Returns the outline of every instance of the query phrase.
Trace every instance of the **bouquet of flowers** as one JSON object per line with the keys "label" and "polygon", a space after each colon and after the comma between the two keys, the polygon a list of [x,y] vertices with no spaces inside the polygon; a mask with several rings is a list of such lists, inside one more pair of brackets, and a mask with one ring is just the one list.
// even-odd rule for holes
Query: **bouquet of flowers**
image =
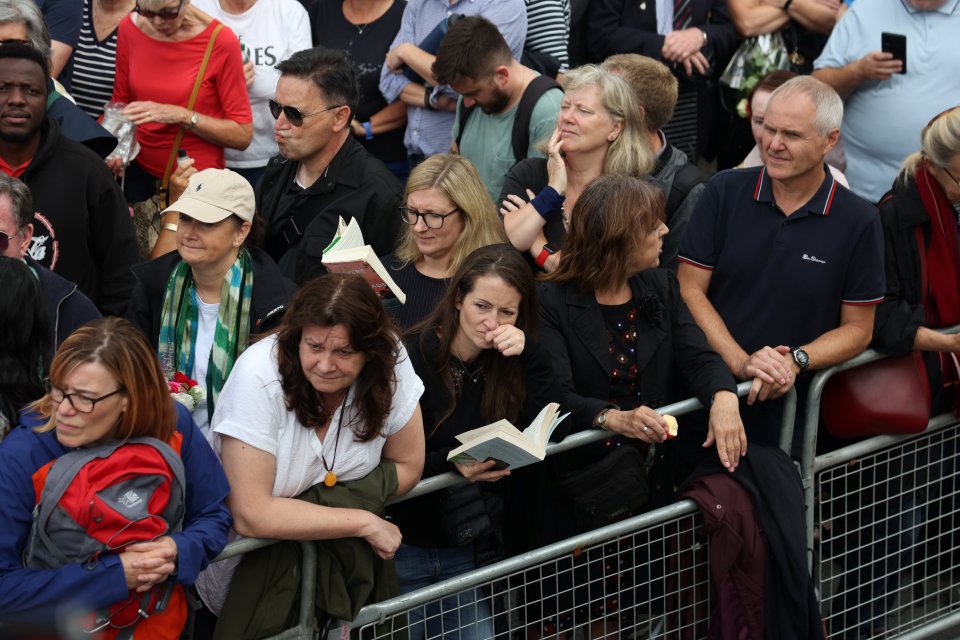
{"label": "bouquet of flowers", "polygon": [[206,397],[204,389],[198,385],[197,381],[191,379],[185,374],[181,372],[176,372],[172,380],[168,380],[168,384],[173,399],[186,407],[192,412],[205,401]]}
{"label": "bouquet of flowers", "polygon": [[790,68],[789,55],[782,37],[779,32],[746,38],[736,51],[720,79],[722,85],[738,91],[737,114],[744,118],[748,117],[747,96],[760,79],[774,71]]}

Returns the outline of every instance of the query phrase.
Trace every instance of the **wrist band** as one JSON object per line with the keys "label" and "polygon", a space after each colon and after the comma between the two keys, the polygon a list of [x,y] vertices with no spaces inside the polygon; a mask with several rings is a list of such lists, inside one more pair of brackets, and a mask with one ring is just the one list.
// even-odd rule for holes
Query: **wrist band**
{"label": "wrist band", "polygon": [[533,206],[540,216],[546,220],[552,215],[560,211],[564,201],[564,196],[560,194],[552,187],[548,185],[542,189],[536,197],[531,201],[531,205]]}
{"label": "wrist band", "polygon": [[162,224],[162,228],[169,231],[176,232],[178,229],[178,225],[170,223]]}
{"label": "wrist band", "polygon": [[372,125],[370,121],[365,122],[361,123],[363,128],[365,132],[365,139],[369,141],[374,139],[374,135],[372,129]]}
{"label": "wrist band", "polygon": [[428,85],[424,85],[424,91],[425,89],[424,98],[424,108],[434,112],[436,109],[431,100],[432,88]]}

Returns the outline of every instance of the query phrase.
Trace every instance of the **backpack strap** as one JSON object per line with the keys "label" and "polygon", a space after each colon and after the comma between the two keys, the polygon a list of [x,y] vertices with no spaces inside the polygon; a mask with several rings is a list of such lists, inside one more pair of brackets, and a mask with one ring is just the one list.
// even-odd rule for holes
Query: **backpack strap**
{"label": "backpack strap", "polygon": [[[548,91],[554,89],[561,90],[560,86],[552,77],[541,75],[533,79],[524,91],[518,104],[511,133],[512,147],[515,163],[526,158],[530,141],[529,129],[533,111],[540,98]],[[459,150],[460,144],[468,118],[476,108],[476,104],[472,107],[466,107],[462,99],[458,103],[458,129],[455,141]]]}
{"label": "backpack strap", "polygon": [[697,168],[688,162],[681,166],[676,173],[672,182],[671,189],[665,205],[665,212],[669,217],[678,209],[689,193],[694,187],[705,182],[704,176]]}
{"label": "backpack strap", "polygon": [[530,141],[529,129],[533,111],[540,98],[548,91],[554,89],[561,90],[560,86],[555,79],[545,75],[539,75],[529,83],[520,100],[515,117],[512,132],[512,144],[515,162],[526,158]]}
{"label": "backpack strap", "polygon": [[465,129],[466,122],[477,106],[467,107],[461,97],[458,103],[457,109],[458,119],[458,130],[455,139],[458,151],[459,152],[460,143]]}

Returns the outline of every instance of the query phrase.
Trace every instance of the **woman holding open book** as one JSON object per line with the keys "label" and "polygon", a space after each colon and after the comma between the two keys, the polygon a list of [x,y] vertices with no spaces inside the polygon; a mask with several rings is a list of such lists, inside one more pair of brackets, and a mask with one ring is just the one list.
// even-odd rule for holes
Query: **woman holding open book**
{"label": "woman holding open book", "polygon": [[[709,434],[703,446],[716,445],[721,461],[731,472],[746,452],[746,440],[739,412],[734,379],[720,357],[713,352],[681,299],[675,274],[666,269],[658,269],[662,241],[668,230],[664,222],[664,198],[661,189],[648,179],[611,175],[598,178],[581,194],[571,215],[571,223],[563,245],[564,258],[540,287],[544,346],[552,358],[564,409],[572,412],[575,430],[605,429],[611,437],[597,445],[589,445],[553,458],[561,491],[546,508],[554,540],[597,527],[642,511],[659,496],[649,480],[650,445],[664,443],[668,437],[666,421],[655,409],[694,393],[709,410]],[[565,621],[576,620],[616,625],[617,604],[623,616],[630,612],[622,581],[614,589],[621,597],[588,597],[578,591],[559,600],[557,627],[565,629]],[[616,581],[617,567],[596,569]],[[592,566],[589,552],[580,566]],[[663,491],[671,493],[672,483],[667,480]]]}
{"label": "woman holding open book", "polygon": [[[557,400],[559,391],[553,383],[553,371],[545,351],[538,342],[539,326],[534,278],[522,255],[505,243],[478,248],[464,260],[434,312],[405,339],[413,367],[426,386],[421,401],[427,445],[423,477],[455,470],[473,483],[395,505],[389,510],[405,536],[395,558],[402,593],[463,574],[498,556],[500,548],[503,491],[489,485],[509,476],[511,471],[496,469],[494,460],[469,464],[447,462],[448,453],[460,444],[455,436],[504,418],[519,427],[527,425],[547,403]],[[428,637],[441,637],[440,608],[444,611],[442,637],[493,638],[491,607],[479,592],[468,592],[426,608]],[[411,617],[412,638],[423,637],[422,612],[412,612]],[[561,438],[565,422],[553,434]]]}
{"label": "woman holding open book", "polygon": [[401,329],[407,329],[424,318],[431,312],[447,290],[447,281],[457,270],[466,257],[479,247],[506,241],[506,235],[483,183],[475,168],[467,158],[454,154],[439,154],[430,157],[413,169],[407,182],[404,199],[399,212],[405,227],[395,253],[383,259],[396,283],[407,295],[406,303],[388,310]]}

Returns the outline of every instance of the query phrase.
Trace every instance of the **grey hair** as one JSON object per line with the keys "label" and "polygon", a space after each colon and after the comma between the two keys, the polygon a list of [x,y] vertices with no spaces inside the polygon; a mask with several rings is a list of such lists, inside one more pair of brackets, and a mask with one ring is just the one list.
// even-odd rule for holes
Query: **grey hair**
{"label": "grey hair", "polygon": [[792,78],[773,91],[769,100],[773,102],[774,98],[787,97],[799,93],[805,95],[814,103],[816,111],[813,122],[814,126],[821,135],[826,136],[833,130],[841,127],[844,112],[843,101],[834,89],[825,83],[811,76],[802,76]]}
{"label": "grey hair", "polygon": [[26,25],[29,39],[33,48],[41,54],[45,60],[50,61],[52,55],[51,38],[42,14],[34,0],[0,0],[0,24],[15,23],[21,23]]}
{"label": "grey hair", "polygon": [[950,108],[936,116],[923,129],[921,133],[921,149],[907,157],[901,168],[901,180],[906,182],[907,178],[913,178],[923,157],[929,158],[932,163],[942,168],[947,168],[953,159],[960,154],[960,106]]}
{"label": "grey hair", "polygon": [[33,212],[33,205],[32,194],[29,187],[18,179],[11,177],[4,173],[0,172],[0,195],[7,195],[11,198],[14,220],[18,232],[23,229],[32,222]]}

